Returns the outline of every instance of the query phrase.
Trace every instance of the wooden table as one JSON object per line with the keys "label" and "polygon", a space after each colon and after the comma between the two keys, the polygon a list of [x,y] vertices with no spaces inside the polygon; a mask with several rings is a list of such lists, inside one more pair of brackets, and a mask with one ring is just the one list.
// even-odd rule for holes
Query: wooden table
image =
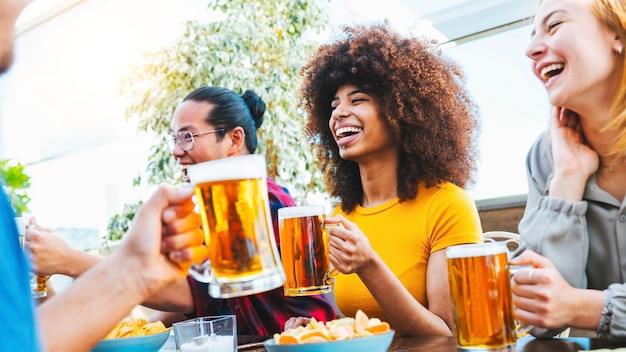
{"label": "wooden table", "polygon": [[[519,340],[515,352],[577,352],[581,350],[590,350],[602,348],[611,348],[626,347],[626,342],[619,342],[578,337],[571,337],[567,338],[543,339],[525,338]],[[388,352],[457,352],[456,341],[453,337],[428,336],[416,337],[401,337],[395,336]],[[243,349],[244,345],[250,345],[256,342],[268,340],[268,337],[251,336],[238,336],[239,350],[249,352],[266,352],[266,350],[262,345]],[[173,334],[172,334],[165,345],[161,348],[160,352],[176,352]]]}
{"label": "wooden table", "polygon": [[[626,346],[626,343],[618,343],[606,340],[599,340],[595,339],[571,337],[571,338],[538,339],[530,338],[523,338],[518,341],[515,351],[520,352],[577,352],[581,350],[586,350],[602,348],[613,348]],[[428,351],[437,352],[457,352],[456,339],[452,337],[426,336],[428,337],[395,337],[388,351],[407,352],[424,352]]]}

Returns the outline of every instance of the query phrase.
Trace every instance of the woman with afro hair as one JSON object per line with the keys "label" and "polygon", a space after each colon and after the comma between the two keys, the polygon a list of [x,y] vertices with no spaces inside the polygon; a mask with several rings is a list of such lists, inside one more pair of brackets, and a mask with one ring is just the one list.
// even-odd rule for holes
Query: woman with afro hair
{"label": "woman with afro hair", "polygon": [[[302,104],[307,116],[306,136],[315,148],[330,195],[340,201],[327,223],[341,225],[331,227],[329,239],[332,265],[342,273],[336,277],[334,293],[337,305],[343,315],[353,317],[359,308],[369,316],[386,320],[399,335],[453,335],[453,316],[449,289],[445,248],[451,245],[482,242],[482,229],[474,201],[463,188],[470,183],[477,157],[476,144],[479,127],[477,109],[468,96],[459,67],[442,56],[434,42],[399,35],[385,22],[369,26],[359,25],[343,28],[342,36],[329,44],[322,45],[303,69]],[[307,318],[291,318],[285,328],[304,324]]]}

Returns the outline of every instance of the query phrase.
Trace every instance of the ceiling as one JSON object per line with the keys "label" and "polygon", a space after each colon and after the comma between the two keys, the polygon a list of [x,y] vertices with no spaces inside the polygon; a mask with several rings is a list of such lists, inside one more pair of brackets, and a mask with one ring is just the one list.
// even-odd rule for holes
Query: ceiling
{"label": "ceiling", "polygon": [[398,0],[403,4],[420,16],[420,18],[428,22],[449,40],[454,41],[498,28],[513,26],[526,23],[533,14],[540,0],[458,0],[430,1]]}
{"label": "ceiling", "polygon": [[[479,33],[503,27],[509,27],[524,23],[527,19],[531,17],[540,0],[449,0],[427,1],[405,0],[393,0],[405,8],[413,12],[415,17],[427,23],[445,36],[447,40],[454,41],[470,37]],[[18,25],[18,33],[25,31],[56,15],[69,9],[86,0],[31,0],[32,4],[27,8],[26,12]],[[375,7],[381,4],[377,1],[372,1],[369,5],[360,0],[358,8]],[[331,0],[331,4],[340,3],[343,0]],[[385,6],[391,6],[388,1]]]}

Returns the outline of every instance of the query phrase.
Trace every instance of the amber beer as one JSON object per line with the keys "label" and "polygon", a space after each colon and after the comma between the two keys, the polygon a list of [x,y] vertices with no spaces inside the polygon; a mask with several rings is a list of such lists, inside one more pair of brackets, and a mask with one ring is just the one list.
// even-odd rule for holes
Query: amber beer
{"label": "amber beer", "polygon": [[278,210],[281,258],[286,277],[284,292],[286,296],[297,296],[328,293],[332,290],[332,281],[330,277],[330,264],[328,255],[328,234],[324,225],[325,212],[323,206],[297,206],[282,208]]}
{"label": "amber beer", "polygon": [[30,275],[31,293],[32,297],[42,298],[47,296],[47,281],[49,276],[36,275],[31,273]]}
{"label": "amber beer", "polygon": [[[209,293],[215,298],[226,298],[247,295],[267,291],[281,286],[284,282],[284,272],[278,262],[278,253],[273,231],[269,206],[266,178],[265,159],[263,155],[246,155],[216,160],[194,165],[187,169],[190,180],[194,185],[197,204],[201,215],[210,264],[210,274],[202,273],[205,277],[201,281],[209,282]],[[198,279],[197,271],[193,276]]]}
{"label": "amber beer", "polygon": [[485,243],[453,246],[446,248],[450,289],[455,315],[457,345],[460,350],[493,350],[514,348],[516,343],[515,323],[510,285],[510,276],[507,269],[508,259],[508,251],[504,243]]}

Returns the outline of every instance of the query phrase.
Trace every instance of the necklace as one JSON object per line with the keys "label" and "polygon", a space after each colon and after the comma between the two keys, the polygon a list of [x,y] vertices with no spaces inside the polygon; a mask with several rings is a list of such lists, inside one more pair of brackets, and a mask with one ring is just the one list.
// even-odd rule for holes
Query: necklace
{"label": "necklace", "polygon": [[610,165],[607,165],[600,163],[600,167],[607,168],[609,172],[615,171],[614,170],[614,168],[622,163],[626,158],[624,157],[621,158],[617,160],[619,161],[614,162]]}

